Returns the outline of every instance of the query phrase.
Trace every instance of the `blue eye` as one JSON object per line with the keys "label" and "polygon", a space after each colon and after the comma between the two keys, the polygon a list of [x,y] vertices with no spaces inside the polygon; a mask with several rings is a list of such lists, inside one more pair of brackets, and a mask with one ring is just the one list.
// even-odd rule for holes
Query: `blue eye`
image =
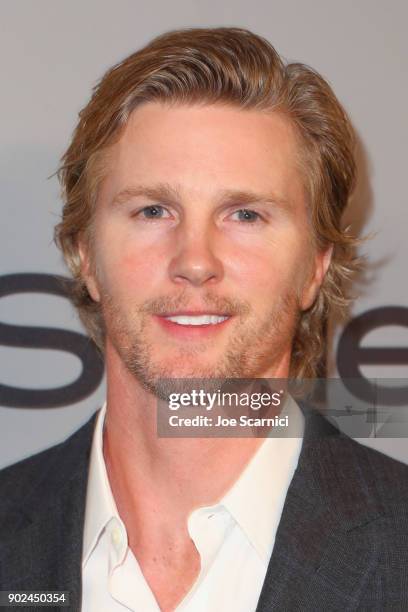
{"label": "blue eye", "polygon": [[147,219],[157,219],[162,218],[164,217],[166,212],[167,212],[165,208],[159,205],[152,205],[144,208],[138,213],[141,214]]}
{"label": "blue eye", "polygon": [[239,218],[239,221],[244,221],[249,223],[253,223],[257,221],[261,218],[259,214],[257,212],[246,209],[241,209],[232,214],[238,214]]}

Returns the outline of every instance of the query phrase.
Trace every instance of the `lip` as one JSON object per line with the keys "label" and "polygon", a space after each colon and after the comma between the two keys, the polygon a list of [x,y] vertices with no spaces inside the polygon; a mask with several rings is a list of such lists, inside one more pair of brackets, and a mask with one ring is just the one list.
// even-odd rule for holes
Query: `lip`
{"label": "lip", "polygon": [[[193,311],[179,311],[175,313],[169,313],[158,315],[154,315],[154,318],[165,332],[177,339],[197,339],[211,337],[223,330],[229,324],[233,317],[230,315],[222,315],[218,312],[205,310],[197,311]],[[229,318],[219,323],[215,324],[191,325],[181,325],[164,318],[171,316],[191,316],[206,315],[228,316]]]}

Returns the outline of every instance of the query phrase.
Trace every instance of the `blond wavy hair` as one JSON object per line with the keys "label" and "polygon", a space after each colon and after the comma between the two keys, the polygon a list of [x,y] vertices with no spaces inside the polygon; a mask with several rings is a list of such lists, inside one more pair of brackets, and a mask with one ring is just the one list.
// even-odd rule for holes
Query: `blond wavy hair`
{"label": "blond wavy hair", "polygon": [[269,41],[249,31],[236,28],[175,30],[157,37],[145,47],[108,70],[94,89],[91,99],[81,112],[70,144],[62,158],[58,172],[64,204],[61,222],[55,227],[55,238],[73,275],[72,299],[89,334],[103,351],[105,332],[99,306],[90,296],[81,273],[78,242],[80,236],[90,239],[92,218],[100,183],[105,175],[107,151],[119,138],[132,112],[142,103],[151,101],[188,104],[203,103],[226,103],[242,109],[267,110],[282,113],[292,122],[299,140],[303,179],[308,196],[314,241],[317,248],[324,249],[333,244],[332,260],[319,293],[312,307],[301,314],[294,339],[290,375],[294,378],[313,378],[324,348],[326,320],[333,309],[344,308],[347,303],[345,284],[355,267],[355,239],[342,228],[341,220],[355,183],[354,135],[347,116],[328,83],[310,67],[300,63],[284,63]]}

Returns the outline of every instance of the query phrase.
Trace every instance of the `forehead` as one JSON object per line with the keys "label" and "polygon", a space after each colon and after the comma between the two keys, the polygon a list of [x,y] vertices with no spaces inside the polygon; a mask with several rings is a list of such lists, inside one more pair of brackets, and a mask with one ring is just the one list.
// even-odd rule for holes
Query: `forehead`
{"label": "forehead", "polygon": [[298,161],[300,154],[298,141],[292,124],[284,115],[270,111],[246,110],[224,105],[168,105],[150,102],[142,105],[132,113],[118,141],[111,150],[107,180],[107,189],[111,194],[133,184],[166,182],[185,192],[211,198],[219,191],[252,189],[262,192],[273,190],[282,199],[302,198],[303,192]]}

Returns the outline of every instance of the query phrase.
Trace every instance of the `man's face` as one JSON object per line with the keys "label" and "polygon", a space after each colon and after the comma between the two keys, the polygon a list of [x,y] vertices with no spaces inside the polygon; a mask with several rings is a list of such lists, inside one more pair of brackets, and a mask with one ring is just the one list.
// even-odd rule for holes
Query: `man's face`
{"label": "man's face", "polygon": [[229,106],[169,106],[148,102],[133,113],[118,143],[112,147],[106,176],[100,190],[94,218],[94,237],[91,250],[95,268],[89,264],[89,249],[82,245],[83,268],[91,294],[101,305],[107,333],[107,360],[114,354],[143,385],[154,390],[157,378],[206,377],[258,377],[287,376],[293,336],[300,312],[311,305],[328,263],[328,254],[314,252],[305,195],[297,162],[298,144],[289,121],[279,114],[240,110]]}

